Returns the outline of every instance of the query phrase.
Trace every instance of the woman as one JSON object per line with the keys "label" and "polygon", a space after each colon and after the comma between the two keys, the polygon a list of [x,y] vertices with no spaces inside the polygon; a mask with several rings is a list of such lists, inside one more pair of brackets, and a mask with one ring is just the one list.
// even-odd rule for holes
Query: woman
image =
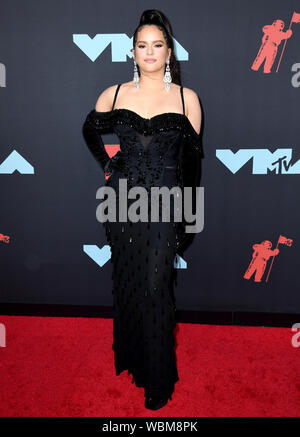
{"label": "woman", "polygon": [[[156,10],[148,10],[143,12],[133,38],[134,77],[133,81],[111,86],[101,93],[94,108],[87,115],[83,128],[83,133],[89,148],[105,172],[111,176],[105,184],[116,191],[117,212],[119,205],[119,181],[126,180],[128,190],[133,187],[144,187],[150,195],[150,187],[171,187],[197,186],[200,174],[200,159],[203,154],[200,138],[201,110],[196,92],[181,86],[170,25],[164,14]],[[158,222],[151,222],[150,214],[147,221],[117,221],[104,223],[107,238],[111,248],[111,260],[113,267],[114,351],[117,376],[124,370],[133,375],[132,383],[145,388],[145,408],[158,409],[165,405],[174,391],[174,384],[179,380],[174,349],[175,306],[174,283],[176,276],[174,261],[177,253],[181,253],[192,238],[192,234],[185,234],[184,221],[178,222],[174,220],[174,201],[171,195],[171,218],[163,222],[160,214]],[[111,160],[105,150],[101,134],[114,132],[119,136],[120,150]],[[128,208],[133,202],[128,198]]]}

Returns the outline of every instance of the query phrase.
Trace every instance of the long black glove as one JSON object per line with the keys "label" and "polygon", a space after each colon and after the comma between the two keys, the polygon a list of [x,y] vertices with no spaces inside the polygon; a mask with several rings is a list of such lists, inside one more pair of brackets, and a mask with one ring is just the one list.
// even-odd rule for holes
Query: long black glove
{"label": "long black glove", "polygon": [[125,165],[124,154],[120,149],[113,157],[109,159],[109,160],[105,165],[104,169],[105,173],[110,175],[112,174],[114,169],[121,171],[121,172],[125,170]]}
{"label": "long black glove", "polygon": [[[112,174],[113,169],[118,169],[122,171],[124,168],[125,163],[123,157],[123,152],[118,150],[117,154],[110,158],[105,149],[101,134],[108,133],[112,130],[109,118],[105,113],[98,113],[94,110],[89,112],[83,125],[82,132],[87,145],[90,151],[101,167],[103,171],[107,174]],[[122,160],[120,159],[122,155]]]}
{"label": "long black glove", "polygon": [[82,132],[85,140],[90,151],[94,157],[100,165],[103,171],[104,171],[105,166],[110,160],[109,156],[105,150],[105,147],[101,135],[101,131],[95,127],[89,113],[83,125]]}
{"label": "long black glove", "polygon": [[[181,167],[181,173],[179,172],[180,183],[184,191],[184,186],[193,188],[193,196],[192,203],[193,211],[196,212],[196,187],[200,187],[201,175],[201,160],[204,156],[201,134],[197,134],[190,123],[186,121],[183,138],[184,146],[182,149],[180,157]],[[186,233],[183,229],[184,226],[189,225],[184,218],[180,238],[177,244],[177,252],[180,256],[189,247],[196,235],[192,233]]]}

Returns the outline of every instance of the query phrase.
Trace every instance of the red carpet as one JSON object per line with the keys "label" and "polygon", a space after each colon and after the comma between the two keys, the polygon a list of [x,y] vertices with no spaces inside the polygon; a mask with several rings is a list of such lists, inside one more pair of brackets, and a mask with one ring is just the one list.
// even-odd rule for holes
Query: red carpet
{"label": "red carpet", "polygon": [[144,408],[144,390],[135,386],[125,371],[117,377],[114,372],[112,342],[113,319],[0,316],[0,322],[6,326],[6,347],[0,347],[0,382],[1,386],[0,417],[24,416],[35,417],[127,417],[157,417],[161,416],[180,417],[263,417],[300,417],[300,348],[294,348],[291,343],[292,332],[290,328],[245,327],[187,324],[178,324],[175,332],[177,344],[176,351],[179,378],[171,401],[160,410],[151,411]]}

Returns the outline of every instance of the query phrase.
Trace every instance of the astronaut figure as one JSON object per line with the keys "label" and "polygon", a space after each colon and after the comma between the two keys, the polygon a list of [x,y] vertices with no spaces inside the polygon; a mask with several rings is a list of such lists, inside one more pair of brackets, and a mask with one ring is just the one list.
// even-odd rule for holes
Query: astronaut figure
{"label": "astronaut figure", "polygon": [[254,251],[252,255],[252,259],[243,277],[248,280],[256,270],[254,281],[256,282],[260,282],[265,270],[267,262],[270,257],[274,255],[278,255],[280,249],[276,248],[271,251],[272,244],[270,241],[266,240],[259,244],[255,244],[252,246]]}
{"label": "astronaut figure", "polygon": [[257,71],[264,60],[265,60],[263,73],[270,73],[277,54],[278,47],[283,39],[287,39],[291,37],[292,33],[292,29],[288,29],[286,32],[282,31],[285,25],[284,21],[280,20],[276,20],[270,25],[265,25],[262,29],[264,33],[259,51],[251,67],[252,70]]}

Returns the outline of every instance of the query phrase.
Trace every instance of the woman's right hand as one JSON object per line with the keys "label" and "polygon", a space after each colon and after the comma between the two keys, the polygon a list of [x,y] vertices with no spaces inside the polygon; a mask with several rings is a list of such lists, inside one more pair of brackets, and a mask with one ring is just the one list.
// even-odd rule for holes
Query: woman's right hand
{"label": "woman's right hand", "polygon": [[124,171],[125,167],[125,163],[124,154],[120,149],[108,162],[105,169],[106,174],[112,174],[112,171],[115,169],[121,171],[121,172]]}

